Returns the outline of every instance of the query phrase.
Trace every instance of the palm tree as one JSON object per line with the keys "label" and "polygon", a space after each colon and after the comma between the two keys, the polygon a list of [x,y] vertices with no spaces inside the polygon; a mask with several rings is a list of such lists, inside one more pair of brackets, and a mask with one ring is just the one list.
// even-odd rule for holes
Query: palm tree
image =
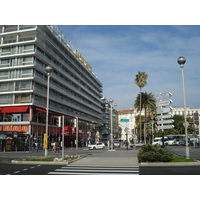
{"label": "palm tree", "polygon": [[[151,93],[144,92],[144,94],[142,91],[141,96],[141,110],[143,110],[144,108],[145,112],[144,123],[146,123],[148,118],[148,122],[151,118],[152,121],[155,116],[156,110],[156,101],[153,94]],[[139,93],[135,101],[134,106],[136,108],[137,112],[140,110],[140,95]],[[142,125],[142,122],[141,123]]]}
{"label": "palm tree", "polygon": [[147,81],[148,75],[144,72],[138,72],[138,74],[136,76],[135,81],[136,85],[140,88],[140,142],[142,138],[141,129],[141,92],[143,87],[147,84],[146,79]]}
{"label": "palm tree", "polygon": [[142,92],[141,91],[141,95],[139,94],[136,99],[135,102],[134,106],[137,110],[137,112],[140,111],[140,95],[141,97],[141,110],[144,109],[145,111],[145,123],[146,121],[147,115],[148,117],[152,117],[152,115],[155,115],[156,107],[156,99],[155,99],[153,94],[152,93]]}

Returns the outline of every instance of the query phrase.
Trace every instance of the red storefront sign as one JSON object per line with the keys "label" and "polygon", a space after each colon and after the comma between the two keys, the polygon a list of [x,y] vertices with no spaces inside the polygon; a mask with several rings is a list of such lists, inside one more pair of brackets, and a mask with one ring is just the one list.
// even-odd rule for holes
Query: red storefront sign
{"label": "red storefront sign", "polygon": [[11,131],[16,132],[28,132],[29,130],[29,126],[27,125],[3,125],[5,126],[0,126],[0,131],[8,131],[13,132]]}

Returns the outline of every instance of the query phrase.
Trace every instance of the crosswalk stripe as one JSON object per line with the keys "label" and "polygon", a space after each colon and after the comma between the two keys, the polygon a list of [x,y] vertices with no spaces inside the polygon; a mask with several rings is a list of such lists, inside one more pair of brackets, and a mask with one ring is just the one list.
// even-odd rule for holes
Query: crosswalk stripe
{"label": "crosswalk stripe", "polygon": [[139,168],[138,166],[130,167],[103,167],[85,166],[66,166],[68,167],[63,167],[59,169],[57,169],[53,172],[49,172],[48,174],[57,175],[59,174],[62,175],[66,174],[70,175],[74,174],[81,175],[88,175],[107,174],[120,174],[139,175]]}

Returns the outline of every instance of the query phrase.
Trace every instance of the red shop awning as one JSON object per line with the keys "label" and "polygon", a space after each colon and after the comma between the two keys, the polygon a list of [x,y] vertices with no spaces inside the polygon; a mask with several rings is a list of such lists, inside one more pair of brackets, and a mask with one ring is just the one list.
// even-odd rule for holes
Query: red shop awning
{"label": "red shop awning", "polygon": [[35,107],[36,111],[46,113],[46,110],[41,108]]}
{"label": "red shop awning", "polygon": [[27,112],[27,111],[29,107],[30,106],[12,106],[10,107],[3,107],[1,111],[1,113],[23,113]]}

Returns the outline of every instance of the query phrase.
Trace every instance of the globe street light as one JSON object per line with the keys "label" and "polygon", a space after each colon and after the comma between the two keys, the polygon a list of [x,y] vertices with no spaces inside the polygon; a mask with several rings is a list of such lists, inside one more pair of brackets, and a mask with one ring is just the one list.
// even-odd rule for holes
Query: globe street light
{"label": "globe street light", "polygon": [[[47,101],[46,106],[47,104],[46,111],[46,132],[48,138],[48,125],[49,111],[49,91],[50,79],[50,75],[52,71],[53,68],[50,66],[46,66],[45,70],[46,70],[48,78],[47,85]],[[47,141],[47,145],[45,149],[45,158],[49,157],[48,156],[48,143]]]}
{"label": "globe street light", "polygon": [[188,140],[188,136],[187,131],[188,123],[186,117],[186,97],[185,92],[184,77],[184,65],[186,61],[186,59],[185,58],[181,56],[182,57],[179,57],[177,61],[180,65],[182,73],[182,88],[183,92],[184,108],[184,121],[185,121],[184,123],[185,129],[186,145],[186,159],[189,159],[189,153]]}

